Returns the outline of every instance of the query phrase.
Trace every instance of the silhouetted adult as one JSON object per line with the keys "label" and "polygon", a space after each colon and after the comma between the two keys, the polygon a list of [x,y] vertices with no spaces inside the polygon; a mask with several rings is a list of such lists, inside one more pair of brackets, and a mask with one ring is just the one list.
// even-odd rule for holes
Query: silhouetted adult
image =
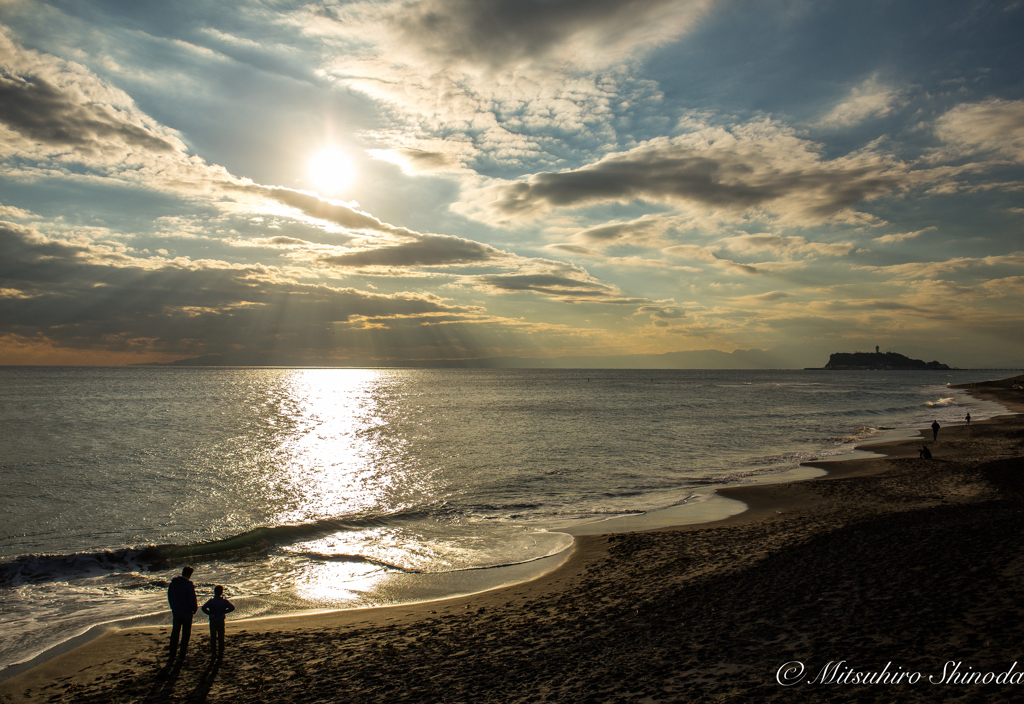
{"label": "silhouetted adult", "polygon": [[173,620],[169,651],[169,660],[173,660],[178,646],[180,635],[180,650],[178,658],[184,660],[190,638],[193,616],[198,609],[198,603],[194,585],[189,579],[194,571],[190,565],[183,568],[181,576],[173,578],[168,588],[168,600]]}
{"label": "silhouetted adult", "polygon": [[970,425],[971,417],[970,413],[968,412],[965,417],[966,425]]}
{"label": "silhouetted adult", "polygon": [[933,432],[933,441],[937,440],[937,434],[939,430],[940,426],[937,421],[938,420],[933,420],[933,423],[931,424],[931,428]]}

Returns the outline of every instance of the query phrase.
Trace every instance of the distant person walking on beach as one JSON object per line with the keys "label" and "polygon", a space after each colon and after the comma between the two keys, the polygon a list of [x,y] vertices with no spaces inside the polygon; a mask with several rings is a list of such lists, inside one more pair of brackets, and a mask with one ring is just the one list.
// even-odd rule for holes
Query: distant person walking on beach
{"label": "distant person walking on beach", "polygon": [[223,586],[217,585],[214,590],[214,597],[208,600],[201,608],[202,612],[209,616],[209,623],[211,646],[211,658],[223,659],[225,636],[225,624],[226,614],[236,609],[227,599],[223,598]]}
{"label": "distant person walking on beach", "polygon": [[965,417],[965,419],[966,425],[970,425],[971,417],[970,413],[968,412]]}
{"label": "distant person walking on beach", "polygon": [[168,588],[168,601],[172,612],[173,622],[170,641],[169,654],[169,660],[173,661],[177,650],[180,636],[180,648],[179,659],[184,660],[190,638],[193,616],[198,609],[198,602],[194,586],[190,579],[194,570],[190,565],[183,568],[181,576],[173,578]]}
{"label": "distant person walking on beach", "polygon": [[938,420],[933,420],[931,427],[933,434],[933,441],[937,440],[937,436],[940,426],[937,421]]}

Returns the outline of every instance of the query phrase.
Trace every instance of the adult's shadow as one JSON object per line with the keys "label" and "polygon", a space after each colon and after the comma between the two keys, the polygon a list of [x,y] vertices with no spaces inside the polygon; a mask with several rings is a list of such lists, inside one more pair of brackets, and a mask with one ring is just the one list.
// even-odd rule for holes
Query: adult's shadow
{"label": "adult's shadow", "polygon": [[211,659],[206,668],[200,676],[197,685],[187,699],[191,702],[202,702],[206,701],[210,690],[221,665],[220,659]]}
{"label": "adult's shadow", "polygon": [[175,659],[163,667],[157,675],[156,680],[144,699],[145,702],[154,702],[163,700],[170,695],[179,676],[184,662],[182,659]]}

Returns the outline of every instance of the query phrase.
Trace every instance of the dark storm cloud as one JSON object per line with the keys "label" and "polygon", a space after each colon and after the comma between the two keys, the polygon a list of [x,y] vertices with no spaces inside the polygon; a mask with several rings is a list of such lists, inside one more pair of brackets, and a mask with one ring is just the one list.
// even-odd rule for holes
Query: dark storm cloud
{"label": "dark storm cloud", "polygon": [[[873,162],[824,162],[805,159],[788,159],[786,154],[772,146],[755,145],[751,148],[707,148],[703,145],[660,141],[573,171],[537,173],[527,181],[499,187],[492,207],[506,215],[528,215],[551,207],[575,207],[608,201],[627,202],[639,200],[689,202],[708,207],[741,210],[769,204],[784,199],[793,200],[792,209],[817,217],[826,217],[865,199],[890,191],[901,182],[884,164]],[[588,231],[587,238],[593,241],[620,238],[624,231],[616,226]]]}
{"label": "dark storm cloud", "polygon": [[344,267],[388,267],[433,266],[475,264],[507,258],[503,252],[487,245],[450,236],[432,236],[424,235],[415,241],[397,245],[333,256],[322,257],[320,261],[331,266]]}
{"label": "dark storm cloud", "polygon": [[[277,280],[274,272],[256,264],[239,268],[187,266],[172,263],[134,261],[122,255],[109,255],[119,266],[104,263],[100,249],[46,241],[27,229],[0,222],[0,279],[4,292],[0,296],[0,331],[65,347],[104,349],[132,349],[179,354],[195,354],[222,351],[242,343],[282,351],[332,349],[335,326],[376,320],[384,329],[391,318],[433,320],[436,316],[462,319],[478,315],[477,309],[445,305],[437,296],[408,294],[378,295],[352,289],[338,289]],[[421,342],[410,338],[405,343],[416,346]]]}
{"label": "dark storm cloud", "polygon": [[0,122],[32,141],[93,151],[100,151],[105,144],[113,142],[140,149],[157,152],[176,152],[178,147],[166,139],[140,126],[128,122],[125,115],[111,105],[84,101],[83,97],[62,89],[42,77],[36,75],[20,76],[0,68]]}
{"label": "dark storm cloud", "polygon": [[462,62],[472,67],[487,66],[494,68],[542,59],[564,46],[569,39],[581,34],[590,38],[593,46],[605,47],[614,45],[662,18],[670,20],[692,15],[709,4],[701,0],[421,0],[406,7],[395,21],[405,39],[422,47],[435,57]]}

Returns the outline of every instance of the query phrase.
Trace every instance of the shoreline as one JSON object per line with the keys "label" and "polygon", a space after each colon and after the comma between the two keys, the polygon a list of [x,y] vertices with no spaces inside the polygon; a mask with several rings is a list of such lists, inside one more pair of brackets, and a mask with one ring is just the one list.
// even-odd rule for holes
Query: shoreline
{"label": "shoreline", "polygon": [[[718,489],[719,494],[745,502],[747,511],[713,522],[630,533],[578,536],[563,566],[529,581],[466,596],[412,604],[228,622],[228,664],[205,671],[205,624],[197,622],[189,658],[180,672],[161,671],[167,627],[115,630],[0,683],[1,701],[91,701],[123,691],[114,701],[175,700],[202,689],[219,699],[243,698],[268,688],[282,695],[271,699],[302,701],[312,678],[330,680],[333,666],[326,652],[359,651],[362,661],[344,663],[355,672],[338,692],[359,701],[444,701],[406,681],[382,686],[372,670],[391,658],[420,665],[455,687],[483,687],[489,676],[478,668],[495,648],[515,657],[520,672],[545,669],[532,661],[554,643],[561,647],[602,634],[609,643],[625,646],[664,626],[664,618],[641,618],[641,609],[664,614],[664,598],[734,575],[747,576],[764,562],[844,530],[861,529],[865,516],[886,517],[896,522],[916,512],[968,509],[1001,499],[976,478],[950,480],[950,470],[968,476],[975,465],[1021,458],[1018,443],[1024,399],[1012,395],[1004,380],[960,387],[977,397],[999,401],[1013,413],[969,426],[943,427],[929,463],[916,457],[922,438],[870,445],[885,456],[807,463],[826,470],[827,476],[786,483]],[[610,681],[592,667],[579,692],[610,696],[615,687],[687,692],[686,678],[733,687],[745,664],[736,661],[724,671],[720,661],[694,673],[666,663],[662,675]],[[730,650],[729,637],[694,636],[690,627],[677,632],[693,651],[679,662],[702,663],[702,650]],[[568,701],[576,697],[551,681],[537,693],[537,701]],[[718,630],[722,611],[713,619],[691,603],[685,624],[705,623],[705,629]],[[463,695],[474,701],[518,701],[511,691],[507,699],[488,698],[487,688]],[[772,611],[772,599],[752,598],[745,611]],[[503,645],[487,633],[514,634],[515,645]],[[762,672],[756,681],[777,687],[770,672]],[[629,634],[614,634],[626,619]],[[653,658],[669,645],[663,643],[648,654]],[[839,650],[830,659],[853,661]],[[1023,563],[1016,577],[1024,579]],[[733,602],[731,611],[745,610]]]}

